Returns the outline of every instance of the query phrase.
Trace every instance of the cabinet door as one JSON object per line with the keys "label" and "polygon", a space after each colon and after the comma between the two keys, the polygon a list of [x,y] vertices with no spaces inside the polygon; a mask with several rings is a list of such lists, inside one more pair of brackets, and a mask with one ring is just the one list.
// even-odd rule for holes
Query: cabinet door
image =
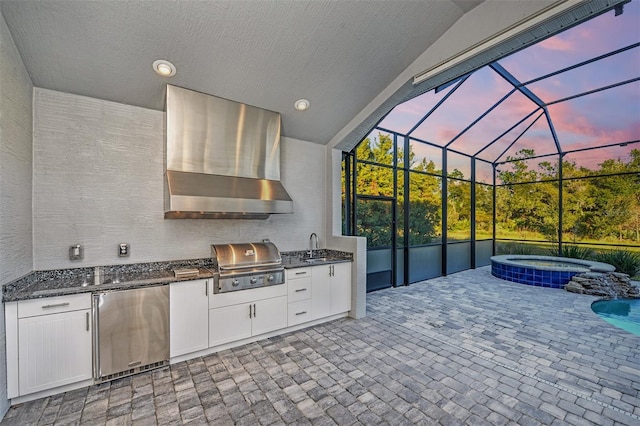
{"label": "cabinet door", "polygon": [[209,313],[208,304],[208,280],[197,280],[170,283],[170,356],[173,357],[205,349],[209,347],[208,318]]}
{"label": "cabinet door", "polygon": [[286,326],[288,317],[287,310],[287,297],[285,296],[273,298],[254,302],[254,311],[252,327],[252,332],[253,336],[287,327]]}
{"label": "cabinet door", "polygon": [[323,265],[321,266],[314,267],[312,278],[312,315],[313,319],[317,319],[326,317],[332,314],[331,307],[331,282],[332,278],[330,274],[332,265]]}
{"label": "cabinet door", "polygon": [[251,337],[251,321],[253,304],[242,303],[244,304],[234,305],[211,309],[209,313],[209,346],[211,347]]}
{"label": "cabinet door", "polygon": [[333,265],[333,272],[331,282],[331,314],[343,313],[351,310],[351,263],[338,263]]}
{"label": "cabinet door", "polygon": [[18,321],[19,337],[18,349],[19,363],[19,378],[20,396],[92,378],[92,342],[90,320],[90,309],[23,318]]}

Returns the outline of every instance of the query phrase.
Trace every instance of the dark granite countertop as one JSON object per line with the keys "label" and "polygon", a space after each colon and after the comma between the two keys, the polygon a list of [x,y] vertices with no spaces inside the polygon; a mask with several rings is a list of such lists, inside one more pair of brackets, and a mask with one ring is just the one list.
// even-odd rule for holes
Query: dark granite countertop
{"label": "dark granite countertop", "polygon": [[[190,260],[146,263],[100,267],[100,274],[96,281],[95,268],[80,268],[45,271],[36,271],[3,286],[3,302],[8,302],[83,293],[96,293],[106,291],[123,290],[156,285],[165,285],[173,282],[188,281],[213,277],[217,266],[211,259],[196,259]],[[174,269],[198,269],[198,276],[175,278]]]}
{"label": "dark granite countertop", "polygon": [[310,258],[308,251],[301,251],[283,252],[281,253],[284,269],[290,269],[313,266],[354,261],[352,253],[326,249],[318,249],[313,251],[313,258]]}
{"label": "dark granite countertop", "polygon": [[[35,271],[3,286],[3,302],[10,302],[83,293],[95,293],[107,291],[123,290],[149,286],[164,285],[174,282],[211,278],[217,272],[217,265],[213,259],[199,259],[106,266],[100,267],[100,273],[96,280],[95,267],[42,271]],[[314,250],[313,260],[309,262],[309,256],[307,251],[282,252],[283,266],[288,269],[327,264],[353,261],[353,253],[324,249]],[[198,276],[175,278],[174,269],[198,269]]]}

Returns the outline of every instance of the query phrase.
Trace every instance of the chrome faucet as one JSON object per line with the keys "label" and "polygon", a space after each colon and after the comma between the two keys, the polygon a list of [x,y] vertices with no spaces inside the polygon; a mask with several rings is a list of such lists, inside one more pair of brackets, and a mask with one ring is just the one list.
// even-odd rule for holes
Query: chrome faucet
{"label": "chrome faucet", "polygon": [[313,250],[314,248],[313,239],[315,236],[315,249],[318,249],[318,237],[316,233],[312,233],[310,236],[309,242],[310,246],[310,249],[308,253],[310,258],[314,257],[313,256]]}

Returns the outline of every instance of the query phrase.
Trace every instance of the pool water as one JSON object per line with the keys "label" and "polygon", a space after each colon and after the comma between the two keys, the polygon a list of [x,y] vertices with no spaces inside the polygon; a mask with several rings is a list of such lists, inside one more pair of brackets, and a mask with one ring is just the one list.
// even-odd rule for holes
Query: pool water
{"label": "pool water", "polygon": [[640,299],[614,299],[610,300],[605,300],[594,302],[591,306],[592,310],[603,319],[613,325],[636,335],[640,336]]}
{"label": "pool water", "polygon": [[588,269],[588,266],[582,264],[569,262],[546,260],[524,259],[514,259],[517,263],[534,266],[542,266],[558,268],[579,268]]}

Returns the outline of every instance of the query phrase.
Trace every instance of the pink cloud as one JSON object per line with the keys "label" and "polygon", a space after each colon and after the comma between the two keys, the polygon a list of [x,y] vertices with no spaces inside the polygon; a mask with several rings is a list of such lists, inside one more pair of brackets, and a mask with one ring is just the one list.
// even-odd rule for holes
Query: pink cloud
{"label": "pink cloud", "polygon": [[394,113],[398,113],[418,116],[423,115],[427,112],[426,106],[418,103],[412,103],[406,102],[399,105],[394,108]]}
{"label": "pink cloud", "polygon": [[459,132],[460,130],[457,129],[441,127],[436,129],[437,139],[443,141],[447,141],[447,142],[454,138]]}
{"label": "pink cloud", "polygon": [[488,67],[480,70],[473,75],[434,112],[415,132],[413,136],[429,141],[444,144],[448,142],[506,94],[512,87]]}
{"label": "pink cloud", "polygon": [[640,119],[636,118],[620,128],[604,128],[585,115],[580,109],[576,108],[570,103],[561,103],[550,106],[549,109],[556,131],[562,145],[565,150],[585,147],[589,147],[633,140],[637,139],[640,134]]}
{"label": "pink cloud", "polygon": [[[625,4],[625,14],[616,18],[611,11],[593,20],[550,38],[500,61],[503,66],[523,81],[637,41],[640,32],[637,25],[640,7],[640,2]],[[640,129],[638,93],[640,85],[635,84],[548,107],[563,149],[573,149],[640,139]],[[474,74],[430,117],[412,135],[418,138],[440,144],[447,143],[509,91],[511,87],[504,79],[488,68],[484,68]],[[530,86],[543,101],[551,101],[589,89],[601,84],[620,81],[637,75],[637,49],[617,56],[621,66],[612,66],[604,60],[600,68],[591,66],[581,75],[568,74]],[[536,105],[517,92],[453,143],[452,148],[472,154],[534,110]],[[447,93],[428,93],[396,107],[382,123],[387,128],[406,132]],[[518,145],[554,146],[546,120],[543,116],[534,127],[530,129]],[[490,160],[491,153],[498,155],[532,120],[527,122],[498,142],[501,146],[487,149],[482,156]]]}
{"label": "pink cloud", "polygon": [[630,159],[630,153],[632,149],[640,149],[640,144],[636,143],[624,147],[616,146],[579,152],[567,155],[565,158],[566,161],[573,162],[579,167],[585,167],[593,170],[597,170],[602,162],[607,159],[618,159],[624,162],[628,162]]}
{"label": "pink cloud", "polygon": [[452,148],[454,148],[473,155],[483,147],[519,121],[534,110],[536,107],[530,100],[520,93],[514,93],[498,107],[491,112],[469,130],[452,144]]}
{"label": "pink cloud", "polygon": [[510,55],[499,62],[523,82],[563,67],[568,66],[630,44],[637,42],[640,33],[638,24],[640,13],[640,2],[634,1],[624,5],[624,14],[616,17],[612,10],[591,20],[549,38],[535,45]]}
{"label": "pink cloud", "polygon": [[542,41],[538,45],[540,48],[549,50],[565,52],[570,52],[575,49],[575,45],[571,40],[563,39],[557,36],[556,37],[552,37]]}

